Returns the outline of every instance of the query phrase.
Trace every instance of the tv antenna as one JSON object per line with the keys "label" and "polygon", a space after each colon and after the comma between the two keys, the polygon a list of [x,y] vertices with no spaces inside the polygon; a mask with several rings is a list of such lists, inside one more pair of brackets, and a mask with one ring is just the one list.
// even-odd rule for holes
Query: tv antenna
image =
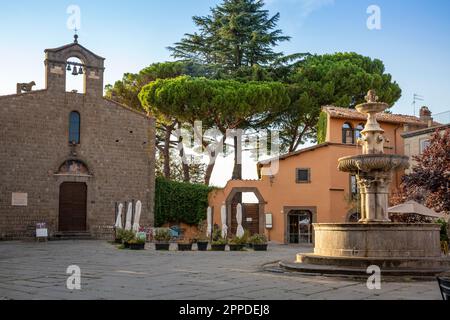
{"label": "tv antenna", "polygon": [[424,97],[423,96],[418,94],[414,94],[413,97],[413,104],[412,102],[414,109],[414,116],[416,116],[416,105],[418,101],[424,101]]}

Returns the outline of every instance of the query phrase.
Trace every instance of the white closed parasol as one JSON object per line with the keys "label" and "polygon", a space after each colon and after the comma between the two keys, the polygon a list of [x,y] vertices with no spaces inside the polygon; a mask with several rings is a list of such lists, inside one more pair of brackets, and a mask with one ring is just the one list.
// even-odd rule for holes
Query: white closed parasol
{"label": "white closed parasol", "polygon": [[122,218],[122,214],[124,206],[121,202],[118,206],[118,213],[115,225],[116,230],[117,229],[123,229]]}
{"label": "white closed parasol", "polygon": [[207,229],[206,236],[209,238],[212,234],[212,208],[210,207],[208,207],[207,212]]}
{"label": "white closed parasol", "polygon": [[126,221],[125,230],[130,231],[132,228],[132,209],[133,207],[131,201],[128,206],[127,215],[126,217]]}
{"label": "white closed parasol", "polygon": [[141,213],[142,209],[142,203],[141,201],[137,201],[135,208],[135,214],[133,227],[133,231],[137,233],[138,231],[139,233],[140,226],[139,222],[140,222]]}
{"label": "white closed parasol", "polygon": [[244,229],[242,225],[243,214],[242,210],[242,206],[243,205],[239,204],[237,206],[237,215],[236,213],[237,223],[238,225],[236,235],[238,238],[242,238],[243,237],[245,233]]}
{"label": "white closed parasol", "polygon": [[227,217],[227,212],[226,207],[224,204],[221,209],[221,213],[222,231],[222,238],[226,239],[228,234]]}

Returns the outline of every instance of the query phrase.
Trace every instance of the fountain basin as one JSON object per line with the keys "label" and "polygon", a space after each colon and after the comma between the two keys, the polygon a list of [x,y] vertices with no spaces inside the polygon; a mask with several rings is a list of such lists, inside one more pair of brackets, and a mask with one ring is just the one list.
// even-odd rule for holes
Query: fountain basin
{"label": "fountain basin", "polygon": [[356,106],[356,110],[361,113],[364,114],[373,114],[380,113],[384,111],[389,108],[389,104],[380,102],[369,102]]}
{"label": "fountain basin", "polygon": [[440,226],[433,224],[372,223],[352,223],[348,224],[314,224],[315,236],[315,249],[314,254],[319,256],[340,257],[379,258],[409,258],[413,257],[418,258],[441,258],[440,243]]}
{"label": "fountain basin", "polygon": [[431,277],[446,272],[450,269],[450,258],[442,256],[440,249],[440,226],[433,224],[370,223],[366,224],[358,223],[348,223],[344,224],[315,224],[315,249],[313,254],[298,254],[295,262],[282,261],[279,265],[287,270],[305,273],[327,275],[367,276],[367,267],[376,266],[381,269],[383,276],[406,276]]}
{"label": "fountain basin", "polygon": [[362,155],[345,157],[338,160],[339,162],[338,167],[340,171],[345,172],[354,173],[363,172],[367,173],[376,171],[389,172],[395,170],[407,169],[409,166],[409,158],[406,156],[397,155],[375,154],[364,154]]}

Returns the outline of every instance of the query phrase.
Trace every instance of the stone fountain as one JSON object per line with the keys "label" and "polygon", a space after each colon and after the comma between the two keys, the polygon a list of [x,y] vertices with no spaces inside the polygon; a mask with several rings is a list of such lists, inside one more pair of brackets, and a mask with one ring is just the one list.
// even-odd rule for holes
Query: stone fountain
{"label": "stone fountain", "polygon": [[367,267],[374,265],[380,267],[384,275],[431,276],[446,271],[450,268],[450,259],[442,257],[440,247],[440,226],[433,224],[410,224],[392,223],[389,218],[388,208],[389,189],[394,171],[409,168],[409,158],[404,156],[384,154],[384,145],[387,140],[383,135],[384,131],[377,121],[377,114],[383,112],[389,107],[386,103],[378,102],[378,98],[373,90],[368,92],[366,103],[356,106],[357,111],[367,116],[367,123],[358,142],[362,147],[362,155],[347,157],[339,159],[339,170],[356,176],[361,196],[361,220],[357,223],[333,224],[314,224],[315,246],[314,254],[298,254],[296,263],[281,262],[281,266],[288,269],[308,273],[366,275]]}

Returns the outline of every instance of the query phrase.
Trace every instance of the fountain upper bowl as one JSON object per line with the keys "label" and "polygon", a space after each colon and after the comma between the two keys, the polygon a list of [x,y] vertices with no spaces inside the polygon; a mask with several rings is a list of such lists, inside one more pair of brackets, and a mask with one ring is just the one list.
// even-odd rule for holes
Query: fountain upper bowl
{"label": "fountain upper bowl", "polygon": [[366,114],[375,113],[379,113],[383,112],[390,107],[389,106],[389,105],[385,103],[377,102],[370,102],[368,103],[361,104],[357,106],[356,105],[356,110],[361,113]]}
{"label": "fountain upper bowl", "polygon": [[368,154],[366,155],[350,156],[339,159],[339,164],[338,169],[343,172],[355,173],[362,172],[382,171],[386,172],[396,170],[406,169],[409,168],[409,157],[405,156],[398,155],[376,154]]}

